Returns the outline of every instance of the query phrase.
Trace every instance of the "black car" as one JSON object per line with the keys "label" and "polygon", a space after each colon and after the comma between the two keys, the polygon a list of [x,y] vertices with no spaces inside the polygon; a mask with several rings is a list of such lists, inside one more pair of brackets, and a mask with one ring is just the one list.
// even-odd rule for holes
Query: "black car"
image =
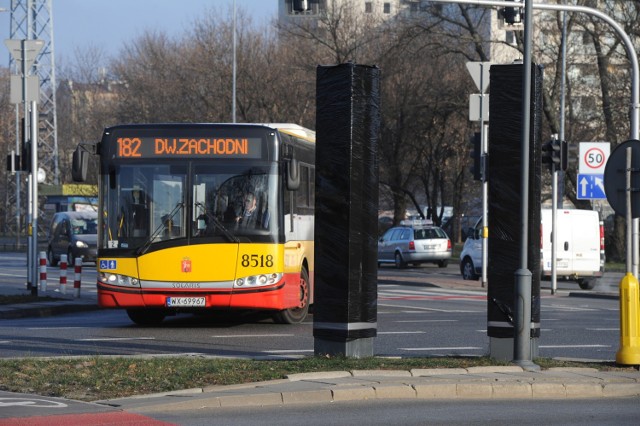
{"label": "black car", "polygon": [[97,211],[78,211],[76,212],[59,212],[54,214],[49,231],[47,254],[48,264],[55,267],[59,262],[62,255],[67,254],[67,261],[70,265],[74,264],[74,258],[81,258],[85,261],[95,262],[97,251]]}

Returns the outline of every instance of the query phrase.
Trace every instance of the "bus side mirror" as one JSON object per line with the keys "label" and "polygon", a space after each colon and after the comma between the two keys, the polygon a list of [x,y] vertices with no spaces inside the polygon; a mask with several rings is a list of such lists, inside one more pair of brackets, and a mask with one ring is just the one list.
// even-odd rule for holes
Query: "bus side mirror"
{"label": "bus side mirror", "polygon": [[293,191],[298,190],[300,186],[300,166],[295,158],[292,158],[286,161],[286,186],[288,190]]}
{"label": "bus side mirror", "polygon": [[82,148],[79,145],[75,150],[73,154],[72,161],[72,179],[76,182],[84,182],[87,180],[88,162],[88,153]]}

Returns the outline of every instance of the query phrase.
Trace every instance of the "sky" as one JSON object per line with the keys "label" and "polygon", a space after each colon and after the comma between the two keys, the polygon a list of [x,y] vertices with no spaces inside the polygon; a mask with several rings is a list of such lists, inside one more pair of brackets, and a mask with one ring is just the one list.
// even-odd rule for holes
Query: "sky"
{"label": "sky", "polygon": [[[52,0],[53,36],[56,63],[73,60],[75,49],[85,50],[95,47],[102,49],[108,56],[115,56],[126,42],[136,38],[147,30],[162,30],[170,36],[180,36],[188,30],[189,24],[200,17],[202,13],[213,8],[225,12],[231,10],[234,0]],[[278,0],[235,0],[236,7],[249,13],[254,23],[258,24],[267,23],[277,16]],[[10,37],[10,0],[0,0],[0,10],[7,10],[0,13],[0,37],[3,41],[0,51],[0,66],[7,66],[9,61],[9,51],[4,45],[4,40]]]}

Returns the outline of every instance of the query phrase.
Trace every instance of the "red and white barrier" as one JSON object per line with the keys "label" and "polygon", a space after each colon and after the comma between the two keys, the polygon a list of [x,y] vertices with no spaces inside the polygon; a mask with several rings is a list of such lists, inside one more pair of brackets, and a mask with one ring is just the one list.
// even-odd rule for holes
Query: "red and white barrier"
{"label": "red and white barrier", "polygon": [[60,269],[60,275],[59,279],[60,287],[60,293],[62,294],[66,294],[67,282],[67,272],[68,262],[67,255],[62,254],[61,257],[59,265]]}
{"label": "red and white barrier", "polygon": [[81,283],[82,259],[82,258],[78,257],[79,258],[75,258],[74,269],[75,272],[74,277],[74,295],[75,299],[80,297]]}
{"label": "red and white barrier", "polygon": [[47,289],[47,264],[46,253],[44,252],[40,252],[39,255],[39,264],[40,286],[40,291],[45,292]]}

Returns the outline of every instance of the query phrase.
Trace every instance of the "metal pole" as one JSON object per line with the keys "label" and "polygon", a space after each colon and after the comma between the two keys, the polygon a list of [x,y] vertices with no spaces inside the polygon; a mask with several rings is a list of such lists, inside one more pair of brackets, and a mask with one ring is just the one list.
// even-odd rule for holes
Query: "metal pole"
{"label": "metal pole", "polygon": [[37,102],[32,100],[31,105],[31,180],[32,188],[31,192],[32,200],[32,247],[33,271],[34,277],[38,276],[37,270],[38,266],[36,259],[38,259],[38,214],[39,210],[38,199],[38,180],[37,176],[38,172],[38,125]]}
{"label": "metal pole", "polygon": [[557,191],[558,183],[558,172],[555,168],[555,165],[552,164],[553,171],[552,176],[552,227],[551,234],[552,238],[551,245],[551,273],[552,271],[551,280],[551,294],[556,294],[557,288],[557,209],[558,195]]}
{"label": "metal pole", "polygon": [[[28,233],[27,238],[28,242],[27,249],[27,287],[33,295],[37,295],[37,289],[38,287],[36,279],[37,275],[35,270],[36,266],[35,257],[33,256],[34,250],[32,218],[32,187],[31,182],[32,176],[30,173],[29,178],[29,182],[27,218]],[[23,129],[23,146],[30,146],[33,152],[33,146],[29,141],[31,132],[30,127],[34,124],[30,122],[29,106],[27,88],[27,40],[21,40],[22,59],[21,68],[22,77],[23,115],[24,124]],[[23,160],[27,160],[25,157]]]}
{"label": "metal pole", "polygon": [[233,5],[233,22],[232,26],[233,36],[233,50],[232,83],[232,122],[236,124],[236,0],[234,0]]}
{"label": "metal pole", "polygon": [[531,273],[528,269],[528,240],[529,198],[529,168],[531,89],[532,52],[533,0],[525,0],[524,43],[522,98],[521,156],[521,198],[520,257],[520,268],[515,273],[515,301],[514,306],[515,310],[514,327],[514,354],[513,361],[524,368],[530,369],[539,368],[531,362]]}
{"label": "metal pole", "polygon": [[[559,123],[559,141],[565,141],[565,103],[566,93],[565,89],[566,85],[566,61],[567,39],[567,32],[566,11],[562,11],[563,19],[562,35],[561,46],[561,87],[560,100]],[[564,188],[564,172],[558,176],[559,179],[557,189],[559,197],[557,204],[559,208],[563,208]]]}

